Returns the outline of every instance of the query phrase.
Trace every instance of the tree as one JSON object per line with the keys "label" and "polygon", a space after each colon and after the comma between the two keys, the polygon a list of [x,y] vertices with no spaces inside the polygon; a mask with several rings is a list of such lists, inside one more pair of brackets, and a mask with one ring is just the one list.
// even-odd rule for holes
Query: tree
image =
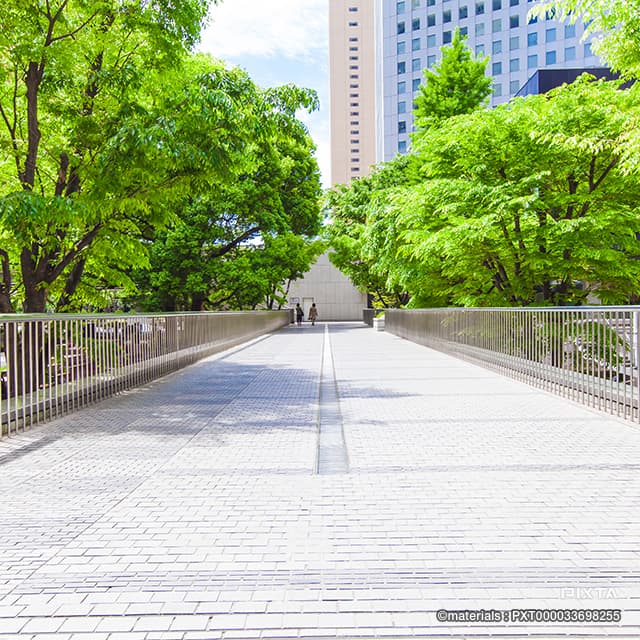
{"label": "tree", "polygon": [[329,256],[332,263],[341,271],[350,278],[356,287],[370,294],[373,298],[374,305],[386,307],[405,305],[408,300],[406,290],[401,286],[390,285],[388,265],[381,263],[377,248],[366,242],[365,233],[373,211],[384,207],[392,190],[416,180],[411,168],[413,156],[397,156],[395,159],[377,168],[372,174],[353,181],[350,186],[339,185],[328,193],[328,206],[330,210],[330,223],[326,229],[327,238],[332,250]]}
{"label": "tree", "polygon": [[299,108],[316,109],[317,99],[313,92],[290,86],[260,90],[244,74],[244,80],[248,85],[243,92],[241,116],[228,131],[251,142],[242,146],[242,156],[237,159],[232,180],[224,176],[175,202],[176,219],[169,228],[156,234],[151,245],[151,273],[136,278],[142,292],[136,303],[155,310],[167,310],[213,308],[251,308],[275,297],[282,280],[299,271],[299,256],[290,256],[289,267],[283,268],[282,260],[275,260],[284,239],[294,235],[309,239],[320,230],[320,179],[312,141],[296,114]]}
{"label": "tree", "polygon": [[553,15],[556,19],[574,22],[581,18],[586,24],[585,35],[594,37],[593,42],[594,50],[606,60],[613,68],[627,78],[640,78],[640,0],[550,0],[532,8],[531,14],[537,16]]}
{"label": "tree", "polygon": [[[592,37],[594,50],[625,80],[640,80],[640,0],[552,0],[533,7],[531,13],[538,16],[554,15],[557,19],[564,19],[574,22],[580,18],[586,23],[585,36]],[[621,164],[625,171],[640,174],[640,114],[636,109],[634,121],[630,125],[625,135],[620,136],[618,150]],[[636,83],[630,90],[637,93],[640,89]]]}
{"label": "tree", "polygon": [[397,239],[388,262],[396,261],[395,277],[413,294],[412,305],[424,305],[435,289],[452,304],[466,306],[550,304],[581,304],[591,292],[607,303],[624,303],[640,291],[640,246],[638,242],[640,183],[620,168],[619,139],[628,131],[640,102],[635,92],[619,90],[615,83],[591,82],[585,78],[545,95],[531,96],[495,108],[449,119],[445,126],[433,128],[425,133],[416,151],[423,164],[424,181],[397,194],[383,220]]}
{"label": "tree", "polygon": [[[164,128],[153,101],[167,74],[174,70],[197,39],[210,2],[206,0],[142,3],[131,0],[102,0],[90,3],[55,0],[41,3],[6,0],[0,15],[0,63],[4,71],[0,84],[0,142],[5,162],[1,163],[0,220],[1,260],[0,311],[9,313],[20,307],[26,312],[43,312],[53,295],[57,308],[64,308],[77,291],[85,269],[101,251],[88,255],[101,243],[103,253],[114,238],[139,237],[166,216],[170,189],[204,165],[203,158],[185,156],[177,168],[171,165],[177,145],[171,138],[171,130]],[[221,162],[210,153],[209,167]],[[134,250],[124,253],[135,261]]]}
{"label": "tree", "polygon": [[432,71],[426,67],[424,71],[425,83],[421,85],[415,101],[414,118],[417,130],[435,125],[445,118],[470,112],[487,104],[491,90],[491,78],[484,75],[489,57],[476,58],[466,43],[466,36],[462,36],[456,27],[451,45],[441,47],[442,58]]}

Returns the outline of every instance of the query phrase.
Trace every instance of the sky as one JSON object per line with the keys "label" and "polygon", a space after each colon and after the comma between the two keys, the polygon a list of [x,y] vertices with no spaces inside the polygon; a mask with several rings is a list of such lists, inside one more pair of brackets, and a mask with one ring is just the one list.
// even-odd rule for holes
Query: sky
{"label": "sky", "polygon": [[317,92],[320,102],[320,110],[311,114],[299,113],[300,119],[305,122],[317,146],[316,156],[322,173],[323,185],[329,187],[330,181],[328,55],[328,0],[224,0],[211,9],[208,27],[203,32],[199,49],[247,71],[256,84],[263,87],[275,86],[290,83],[313,89]]}

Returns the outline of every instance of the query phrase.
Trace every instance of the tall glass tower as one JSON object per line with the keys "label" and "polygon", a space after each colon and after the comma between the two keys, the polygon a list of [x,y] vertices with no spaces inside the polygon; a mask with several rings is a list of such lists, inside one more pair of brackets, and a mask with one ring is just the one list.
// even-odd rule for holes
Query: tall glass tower
{"label": "tall glass tower", "polygon": [[378,102],[383,114],[383,131],[376,134],[382,137],[382,149],[378,161],[386,161],[408,150],[413,123],[413,102],[423,78],[423,69],[431,67],[439,61],[441,47],[451,42],[456,27],[468,37],[467,44],[476,54],[490,56],[487,71],[493,78],[492,106],[512,98],[538,69],[587,68],[602,66],[601,61],[592,53],[590,42],[583,42],[584,27],[581,23],[569,24],[555,20],[553,14],[539,19],[528,19],[527,15],[534,3],[526,0],[380,0],[382,6],[378,16],[381,21],[382,58],[377,64],[382,66],[381,79],[377,85]]}

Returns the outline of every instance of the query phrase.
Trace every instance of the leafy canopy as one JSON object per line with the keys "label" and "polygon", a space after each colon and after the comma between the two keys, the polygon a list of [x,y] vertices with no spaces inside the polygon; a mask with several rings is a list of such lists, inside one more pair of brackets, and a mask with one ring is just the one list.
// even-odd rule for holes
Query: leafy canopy
{"label": "leafy canopy", "polygon": [[424,129],[439,123],[445,118],[470,112],[487,104],[491,90],[491,78],[484,75],[489,57],[476,58],[466,44],[466,36],[462,36],[456,27],[451,45],[441,47],[441,60],[432,70],[427,68],[424,71],[425,83],[421,85],[415,101],[414,118],[417,129]]}

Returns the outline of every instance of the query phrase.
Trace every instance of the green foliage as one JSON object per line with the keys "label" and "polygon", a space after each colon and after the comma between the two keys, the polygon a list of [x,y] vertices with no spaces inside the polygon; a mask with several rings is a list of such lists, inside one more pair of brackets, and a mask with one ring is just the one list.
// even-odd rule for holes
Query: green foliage
{"label": "green foliage", "polygon": [[466,306],[486,306],[544,304],[580,304],[593,292],[605,303],[623,303],[638,292],[639,265],[637,233],[640,229],[637,204],[640,193],[638,181],[620,170],[616,148],[629,126],[631,115],[640,105],[635,93],[618,90],[615,84],[583,80],[544,95],[515,100],[490,111],[480,111],[448,120],[446,125],[426,132],[417,150],[423,164],[424,181],[397,197],[384,225],[398,237],[394,258],[412,265],[418,275],[413,281],[400,278],[421,303],[427,281],[431,292],[440,291],[451,304]]}
{"label": "green foliage", "polygon": [[[319,232],[319,173],[308,131],[295,115],[299,108],[317,109],[316,93],[292,85],[262,91],[240,69],[229,69],[205,55],[191,55],[212,0],[153,1],[118,0],[29,2],[6,0],[0,16],[0,166],[0,312],[82,309],[86,305],[102,307],[108,291],[116,286],[132,296],[137,282],[148,285],[142,298],[155,298],[154,308],[180,304],[196,307],[212,297],[217,280],[227,285],[242,262],[257,270],[258,246],[265,261],[291,233],[309,237]],[[149,266],[166,265],[166,272],[140,275]],[[286,274],[298,272],[299,263],[293,258]],[[237,305],[252,304],[234,294]],[[280,284],[271,283],[273,300]],[[296,251],[307,256],[307,243]],[[232,270],[231,257],[240,260]]]}
{"label": "green foliage", "polygon": [[624,304],[640,295],[640,182],[629,169],[621,150],[640,114],[640,96],[635,88],[621,91],[617,84],[584,78],[543,95],[520,98],[491,110],[479,110],[449,118],[420,132],[411,157],[384,166],[371,176],[333,194],[333,222],[329,231],[336,264],[370,291],[379,277],[387,290],[407,292],[412,307],[565,305],[585,303],[591,293],[604,303]]}
{"label": "green foliage", "polygon": [[401,306],[407,302],[405,290],[389,282],[388,264],[381,262],[377,248],[367,241],[366,231],[373,211],[382,205],[394,189],[415,179],[411,166],[413,158],[409,156],[400,156],[384,165],[370,175],[353,181],[349,187],[342,185],[336,187],[328,193],[327,204],[330,210],[330,223],[324,231],[332,250],[329,256],[332,263],[346,275],[360,289],[373,296],[375,306]]}
{"label": "green foliage", "polygon": [[[225,147],[234,176],[212,174],[208,183],[174,202],[176,218],[169,228],[156,234],[151,245],[151,273],[136,276],[141,293],[131,299],[136,305],[152,310],[251,308],[261,305],[271,306],[280,300],[282,284],[303,274],[313,261],[316,244],[309,241],[320,229],[320,178],[313,145],[304,127],[295,115],[299,108],[315,108],[318,100],[313,92],[290,86],[260,91],[241,71],[221,72],[213,87],[214,91],[233,80],[230,87],[224,86],[224,95],[234,101],[232,88],[242,86],[237,103],[231,110],[234,114],[233,123],[225,123],[223,129],[231,144]],[[196,149],[205,148],[195,127]]]}
{"label": "green foliage", "polygon": [[466,36],[462,36],[456,27],[452,43],[441,48],[442,58],[433,70],[424,69],[425,84],[421,85],[415,101],[414,122],[418,130],[430,127],[449,117],[467,113],[486,105],[491,91],[491,78],[484,75],[489,57],[476,59],[466,43]]}
{"label": "green foliage", "polygon": [[549,0],[533,7],[530,14],[541,17],[553,13],[556,19],[574,21],[582,19],[586,25],[586,35],[594,37],[593,44],[594,50],[608,62],[612,68],[628,78],[640,78],[640,0]]}
{"label": "green foliage", "polygon": [[[0,64],[4,72],[0,81],[0,224],[2,271],[0,311],[44,311],[50,304],[63,309],[79,294],[79,285],[88,266],[100,273],[99,256],[109,256],[108,244],[120,244],[120,260],[129,259],[131,267],[141,264],[138,239],[166,218],[175,193],[187,188],[195,174],[211,170],[226,160],[218,144],[189,156],[188,127],[168,127],[158,106],[169,99],[163,91],[197,39],[210,4],[209,0],[188,0],[178,3],[161,0],[151,3],[114,0],[87,2],[60,0],[43,3],[6,0],[0,15]],[[192,138],[198,126],[205,132],[213,111],[196,109],[194,92],[189,110],[196,118],[189,122]],[[179,114],[170,113],[170,126]],[[213,142],[210,134],[202,143]]]}

